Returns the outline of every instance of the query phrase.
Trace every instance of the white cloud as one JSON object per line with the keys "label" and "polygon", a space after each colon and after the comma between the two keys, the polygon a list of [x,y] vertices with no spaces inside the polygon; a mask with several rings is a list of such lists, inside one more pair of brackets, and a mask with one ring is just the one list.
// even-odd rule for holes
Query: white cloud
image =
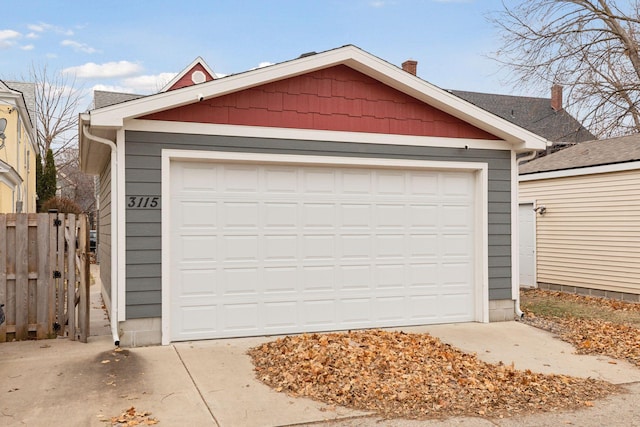
{"label": "white cloud", "polygon": [[122,82],[127,86],[134,88],[134,92],[139,93],[157,93],[172,79],[178,74],[176,73],[162,73],[155,75],[144,75],[126,78]]}
{"label": "white cloud", "polygon": [[385,6],[385,1],[379,0],[375,0],[377,1],[371,1],[369,5],[375,8],[381,8]]}
{"label": "white cloud", "polygon": [[58,55],[54,53],[47,53],[45,56],[49,59],[54,59],[58,57]]}
{"label": "white cloud", "polygon": [[29,45],[24,45],[20,47],[21,50],[30,51],[34,49],[36,47],[32,44],[27,44]]}
{"label": "white cloud", "polygon": [[31,39],[35,39],[39,38],[39,35],[34,32],[31,32],[27,34],[26,37],[27,38]]}
{"label": "white cloud", "polygon": [[91,89],[91,92],[98,90],[99,91],[117,92],[126,93],[133,93],[134,91],[132,88],[123,86],[116,85],[112,85],[96,84],[98,85],[94,85]]}
{"label": "white cloud", "polygon": [[0,30],[0,49],[12,47],[15,43],[15,40],[21,37],[21,35],[19,32],[12,30]]}
{"label": "white cloud", "polygon": [[68,36],[72,36],[74,33],[72,30],[41,22],[37,24],[32,24],[28,25],[29,30],[38,33],[47,32],[49,31]]}
{"label": "white cloud", "polygon": [[83,65],[73,67],[69,67],[62,70],[63,73],[75,74],[76,77],[89,79],[94,78],[104,78],[125,77],[134,75],[142,71],[142,66],[138,64],[127,61],[120,61],[116,62],[109,62],[101,64],[90,62]]}
{"label": "white cloud", "polygon": [[96,49],[85,44],[70,40],[66,39],[68,40],[63,40],[61,43],[62,46],[66,46],[71,47],[77,52],[83,52],[91,54],[92,53],[96,53],[97,51]]}

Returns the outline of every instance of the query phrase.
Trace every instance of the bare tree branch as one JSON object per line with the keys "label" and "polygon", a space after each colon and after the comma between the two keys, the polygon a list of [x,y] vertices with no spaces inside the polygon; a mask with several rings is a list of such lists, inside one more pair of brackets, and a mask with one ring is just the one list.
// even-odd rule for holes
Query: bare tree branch
{"label": "bare tree branch", "polygon": [[46,153],[47,149],[51,148],[55,155],[60,150],[75,144],[77,140],[78,115],[80,108],[80,102],[82,98],[82,89],[78,88],[75,78],[58,72],[50,72],[46,65],[40,66],[33,65],[30,73],[31,80],[36,84],[36,98],[37,110],[36,114],[38,142],[41,152]]}
{"label": "bare tree branch", "polygon": [[569,107],[594,134],[604,137],[640,131],[640,50],[638,34],[640,27],[639,0],[530,0],[520,2],[516,7],[503,1],[503,10],[491,16],[490,20],[502,31],[502,46],[492,56],[510,71],[510,80],[515,85],[547,90],[551,84],[561,84],[568,89],[566,93]]}

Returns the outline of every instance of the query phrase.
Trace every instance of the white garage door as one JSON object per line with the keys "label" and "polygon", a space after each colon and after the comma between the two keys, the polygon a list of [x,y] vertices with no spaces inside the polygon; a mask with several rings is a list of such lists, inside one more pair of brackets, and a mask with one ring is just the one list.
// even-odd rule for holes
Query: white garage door
{"label": "white garage door", "polygon": [[324,167],[172,161],[170,168],[170,302],[170,336],[172,341],[376,327],[474,321],[474,208],[475,178],[471,172],[444,172],[425,170],[375,169],[348,167]]}

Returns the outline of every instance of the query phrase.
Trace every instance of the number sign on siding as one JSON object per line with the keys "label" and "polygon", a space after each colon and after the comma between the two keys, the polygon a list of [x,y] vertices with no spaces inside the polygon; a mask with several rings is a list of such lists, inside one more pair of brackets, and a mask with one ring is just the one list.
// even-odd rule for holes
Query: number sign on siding
{"label": "number sign on siding", "polygon": [[160,209],[160,196],[127,196],[127,208],[132,209]]}

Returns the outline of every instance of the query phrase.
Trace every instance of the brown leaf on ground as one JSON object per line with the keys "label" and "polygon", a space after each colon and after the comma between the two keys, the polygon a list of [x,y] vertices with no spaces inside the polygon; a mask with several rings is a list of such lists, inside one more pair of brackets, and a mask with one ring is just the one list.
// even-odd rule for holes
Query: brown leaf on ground
{"label": "brown leaf on ground", "polygon": [[160,422],[155,418],[151,417],[151,413],[146,411],[141,412],[137,412],[133,406],[122,412],[120,415],[111,418],[111,425],[121,427],[128,426],[126,427],[133,426],[154,425]]}
{"label": "brown leaf on ground", "polygon": [[[540,290],[525,290],[522,295],[525,300],[534,302],[523,305],[525,316],[522,322],[556,333],[561,339],[574,345],[578,354],[598,354],[621,360],[625,360],[640,367],[640,328],[634,323],[627,321],[635,318],[634,314],[640,313],[640,304],[596,297],[578,295],[561,292]],[[545,309],[554,304],[552,314],[546,313]],[[572,305],[561,305],[568,302]]]}
{"label": "brown leaf on ground", "polygon": [[375,330],[344,333],[308,334],[281,338],[249,350],[259,379],[274,388],[295,396],[305,396],[330,404],[377,412],[388,417],[425,418],[452,416],[470,416],[501,417],[536,411],[552,411],[561,409],[585,407],[586,403],[618,391],[618,387],[602,381],[558,375],[547,375],[514,369],[513,365],[494,365],[481,361],[474,355],[466,354],[428,334],[413,334]]}

